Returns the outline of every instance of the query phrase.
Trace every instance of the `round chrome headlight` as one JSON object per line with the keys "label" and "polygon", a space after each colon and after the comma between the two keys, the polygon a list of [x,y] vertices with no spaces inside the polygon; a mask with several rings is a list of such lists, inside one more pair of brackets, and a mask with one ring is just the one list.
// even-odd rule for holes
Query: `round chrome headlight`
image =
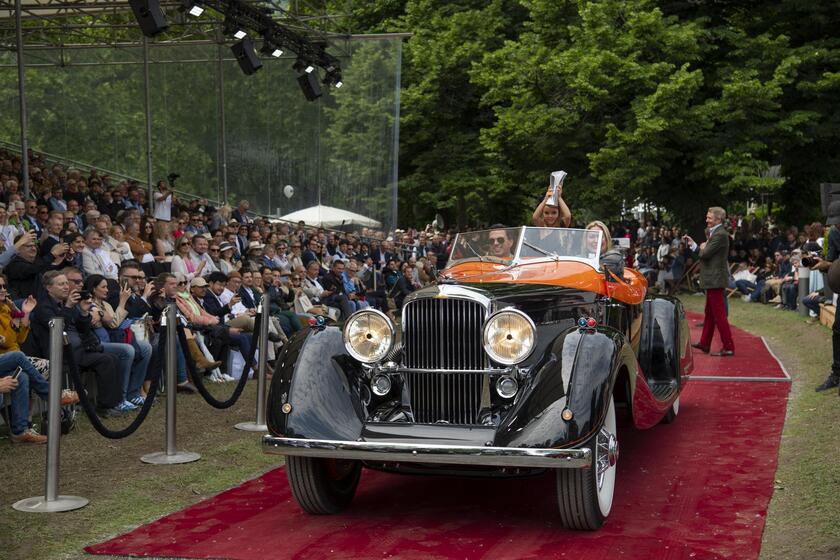
{"label": "round chrome headlight", "polygon": [[391,349],[395,338],[395,328],[390,319],[380,311],[372,309],[365,309],[357,312],[350,316],[346,322],[343,330],[345,347],[352,357],[364,363],[374,363],[384,358]]}
{"label": "round chrome headlight", "polygon": [[533,321],[524,313],[515,309],[503,309],[490,316],[485,323],[483,330],[483,347],[492,360],[503,365],[513,365],[522,362],[530,355],[534,348],[536,340],[536,330]]}

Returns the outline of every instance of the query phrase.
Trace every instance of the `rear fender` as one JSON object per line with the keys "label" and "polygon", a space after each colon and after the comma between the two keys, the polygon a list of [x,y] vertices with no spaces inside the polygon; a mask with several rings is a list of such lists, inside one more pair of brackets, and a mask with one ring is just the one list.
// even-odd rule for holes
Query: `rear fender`
{"label": "rear fender", "polygon": [[[605,417],[616,378],[621,371],[636,372],[635,357],[623,334],[609,327],[601,327],[591,330],[569,329],[556,338],[534,368],[535,372],[510,411],[506,414],[497,431],[495,445],[515,447],[568,447],[582,444],[600,428]],[[567,408],[574,414],[570,421],[563,420],[562,413]]]}
{"label": "rear fender", "polygon": [[[269,393],[266,414],[269,430],[273,435],[298,438],[338,440],[357,440],[362,432],[365,412],[361,404],[358,381],[364,377],[360,365],[346,353],[341,329],[332,326],[321,329],[308,329],[300,332],[287,343],[278,357]],[[288,404],[292,407],[290,413],[283,413],[283,404]]]}

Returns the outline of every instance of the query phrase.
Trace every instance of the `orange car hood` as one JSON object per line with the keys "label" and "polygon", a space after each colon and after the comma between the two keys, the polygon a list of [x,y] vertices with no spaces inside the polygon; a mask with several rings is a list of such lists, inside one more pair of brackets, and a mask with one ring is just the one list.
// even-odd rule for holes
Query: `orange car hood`
{"label": "orange car hood", "polygon": [[474,283],[497,283],[550,285],[587,291],[610,297],[628,304],[640,304],[644,299],[648,283],[640,273],[632,269],[624,269],[623,282],[609,283],[609,294],[604,275],[585,263],[574,261],[542,261],[531,263],[519,263],[512,266],[493,262],[467,261],[458,263],[444,270],[443,275],[457,282]]}

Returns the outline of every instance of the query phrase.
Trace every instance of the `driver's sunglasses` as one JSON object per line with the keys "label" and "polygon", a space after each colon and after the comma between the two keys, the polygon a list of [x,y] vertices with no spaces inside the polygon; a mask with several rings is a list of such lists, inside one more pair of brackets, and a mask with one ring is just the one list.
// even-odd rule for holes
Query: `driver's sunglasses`
{"label": "driver's sunglasses", "polygon": [[490,238],[490,242],[493,244],[502,244],[506,241],[506,237],[497,237],[495,238]]}
{"label": "driver's sunglasses", "polygon": [[5,290],[7,289],[7,285],[4,283],[2,284],[0,284],[0,290]]}

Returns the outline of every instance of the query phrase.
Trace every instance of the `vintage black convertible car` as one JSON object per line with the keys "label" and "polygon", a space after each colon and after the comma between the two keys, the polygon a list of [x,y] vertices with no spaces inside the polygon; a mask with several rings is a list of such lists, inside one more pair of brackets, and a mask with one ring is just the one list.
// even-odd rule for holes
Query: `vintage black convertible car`
{"label": "vintage black convertible car", "polygon": [[270,432],[263,440],[263,451],[285,455],[290,488],[303,510],[315,514],[337,513],[352,501],[363,467],[404,473],[515,476],[550,470],[555,472],[560,521],[570,529],[595,530],[603,524],[612,507],[619,450],[615,407],[625,408],[636,429],[673,421],[679,410],[679,395],[692,366],[687,323],[679,300],[648,295],[645,279],[632,268],[617,272],[601,263],[603,246],[600,231],[522,227],[472,232],[456,237],[449,264],[438,285],[416,291],[405,300],[398,326],[378,310],[360,310],[339,326],[322,326],[298,334],[280,355],[270,389],[267,415]]}

